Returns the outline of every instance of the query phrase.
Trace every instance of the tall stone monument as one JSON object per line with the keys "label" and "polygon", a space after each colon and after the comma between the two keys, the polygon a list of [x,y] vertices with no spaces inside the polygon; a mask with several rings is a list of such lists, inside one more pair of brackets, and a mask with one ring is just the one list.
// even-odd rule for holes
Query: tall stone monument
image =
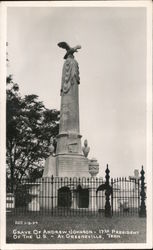
{"label": "tall stone monument", "polygon": [[[88,164],[88,159],[84,155],[82,151],[80,130],[79,117],[79,86],[80,82],[79,71],[79,67],[78,63],[75,59],[73,54],[82,47],[78,45],[72,49],[66,42],[62,42],[57,45],[67,51],[64,57],[65,61],[63,67],[62,73],[61,88],[60,94],[61,96],[60,121],[59,128],[59,134],[57,137],[57,145],[56,154],[54,157],[54,159],[47,160],[45,166],[44,177],[47,177],[50,172],[50,169],[54,169],[53,173],[57,176],[64,177],[89,177]],[[54,166],[50,166],[50,163],[54,164],[52,163],[55,162]],[[53,158],[51,155],[50,158]]]}
{"label": "tall stone monument", "polygon": [[[88,208],[93,211],[97,211],[96,198],[96,188],[94,179],[99,170],[99,165],[96,159],[94,158],[90,160],[87,157],[90,150],[86,139],[82,148],[81,141],[79,115],[79,86],[80,82],[78,62],[75,59],[73,54],[82,46],[78,46],[71,48],[66,42],[62,42],[57,45],[67,51],[64,57],[65,61],[63,67],[61,85],[61,101],[60,116],[59,133],[57,137],[57,145],[56,152],[54,155],[53,139],[50,140],[50,156],[46,160],[43,175],[43,179],[40,191],[40,205],[44,208],[51,209],[63,206],[63,200],[70,198],[70,202],[67,202],[67,206],[69,206],[73,209]],[[85,181],[85,178],[76,178],[72,186],[73,177],[90,177],[91,181],[90,183]],[[60,180],[65,180],[65,178],[59,178],[61,177],[68,177],[66,182]],[[50,197],[56,197],[55,199],[50,199]],[[48,200],[44,197],[49,197]],[[79,183],[76,181],[79,180]]]}

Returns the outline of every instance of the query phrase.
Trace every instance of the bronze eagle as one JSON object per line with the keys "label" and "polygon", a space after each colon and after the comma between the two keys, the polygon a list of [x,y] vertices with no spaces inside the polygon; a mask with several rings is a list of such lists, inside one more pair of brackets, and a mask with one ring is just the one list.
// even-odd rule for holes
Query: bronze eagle
{"label": "bronze eagle", "polygon": [[77,50],[82,48],[80,47],[82,46],[78,45],[74,47],[70,47],[66,42],[61,42],[57,44],[58,46],[64,49],[66,49],[67,53],[65,54],[64,59],[68,59],[66,58],[70,55],[74,55],[72,54],[79,51]]}

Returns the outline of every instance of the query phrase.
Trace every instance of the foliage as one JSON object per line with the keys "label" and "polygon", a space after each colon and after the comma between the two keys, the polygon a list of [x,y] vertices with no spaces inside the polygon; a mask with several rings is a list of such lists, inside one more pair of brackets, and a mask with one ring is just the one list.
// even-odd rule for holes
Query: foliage
{"label": "foliage", "polygon": [[25,207],[29,204],[30,201],[31,203],[32,198],[29,193],[29,189],[25,186],[27,185],[22,185],[18,184],[18,188],[16,189],[15,196],[15,205],[16,209],[18,207],[26,206]]}
{"label": "foliage", "polygon": [[46,109],[42,102],[38,100],[38,96],[33,94],[21,97],[18,84],[14,83],[11,74],[7,79],[7,93],[6,116],[7,138],[6,142],[7,150],[6,157],[7,155],[7,178],[12,181],[11,187],[22,180],[23,177],[30,177],[34,171],[40,176],[43,167],[44,159],[49,156],[49,143],[51,135],[54,139],[54,143],[56,144],[56,135],[58,134],[59,124],[59,111],[55,110]]}

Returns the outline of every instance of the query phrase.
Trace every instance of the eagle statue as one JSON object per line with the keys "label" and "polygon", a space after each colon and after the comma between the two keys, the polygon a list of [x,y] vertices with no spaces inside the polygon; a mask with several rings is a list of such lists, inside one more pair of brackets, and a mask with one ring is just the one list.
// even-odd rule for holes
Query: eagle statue
{"label": "eagle statue", "polygon": [[57,44],[59,45],[58,46],[64,49],[66,49],[67,52],[66,53],[64,57],[64,59],[67,59],[69,55],[72,55],[76,52],[78,52],[78,49],[81,49],[81,47],[82,46],[78,45],[74,47],[70,47],[66,42],[61,42]]}

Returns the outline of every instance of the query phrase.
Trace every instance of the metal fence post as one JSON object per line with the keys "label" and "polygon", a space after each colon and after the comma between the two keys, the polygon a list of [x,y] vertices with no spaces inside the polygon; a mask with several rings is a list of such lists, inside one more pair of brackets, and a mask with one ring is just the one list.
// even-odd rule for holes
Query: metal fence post
{"label": "metal fence post", "polygon": [[112,190],[111,201],[111,207],[112,217],[113,215],[113,178],[111,178],[111,186]]}
{"label": "metal fence post", "polygon": [[141,178],[140,176],[141,182],[141,190],[140,194],[141,202],[140,206],[139,215],[141,217],[146,217],[146,209],[145,200],[146,198],[145,185],[144,181],[145,179],[144,175],[145,173],[143,169],[143,165],[142,168],[142,169],[140,173],[141,173]]}
{"label": "metal fence post", "polygon": [[[51,213],[53,217],[53,198],[54,198],[53,194],[53,190],[54,178],[52,174],[51,179]],[[47,182],[47,184],[48,184],[48,183]]]}
{"label": "metal fence post", "polygon": [[108,168],[108,163],[107,166],[105,173],[106,173],[105,180],[106,178],[105,186],[106,184],[105,198],[106,198],[105,205],[105,217],[111,217],[111,209],[110,200],[111,188],[109,184],[109,180],[110,176],[109,177],[110,170]]}

